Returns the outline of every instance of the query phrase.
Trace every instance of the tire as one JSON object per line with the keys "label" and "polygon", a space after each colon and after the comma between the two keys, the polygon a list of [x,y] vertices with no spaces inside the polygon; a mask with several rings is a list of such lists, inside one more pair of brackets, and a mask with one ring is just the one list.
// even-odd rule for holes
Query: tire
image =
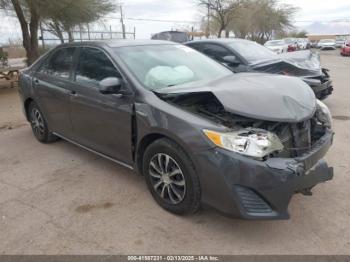
{"label": "tire", "polygon": [[29,119],[34,135],[39,142],[44,143],[51,143],[57,140],[59,138],[58,137],[51,133],[49,130],[47,122],[42,113],[42,112],[39,107],[35,102],[31,102],[28,108],[28,111]]}
{"label": "tire", "polygon": [[194,213],[200,208],[200,196],[201,196],[199,180],[192,163],[184,150],[179,145],[168,139],[165,138],[157,140],[150,145],[146,150],[143,157],[143,172],[148,187],[154,199],[161,207],[170,212],[178,215],[182,215]]}

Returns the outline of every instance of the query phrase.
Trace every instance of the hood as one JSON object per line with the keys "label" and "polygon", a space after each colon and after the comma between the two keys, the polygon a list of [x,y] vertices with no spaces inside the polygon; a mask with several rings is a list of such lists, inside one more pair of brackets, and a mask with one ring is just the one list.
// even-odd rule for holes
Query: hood
{"label": "hood", "polygon": [[267,121],[296,123],[312,117],[316,109],[316,99],[314,94],[310,87],[301,80],[295,77],[277,76],[265,74],[247,73],[242,73],[225,77],[211,82],[191,84],[166,88],[157,91],[158,93],[170,95],[175,94],[179,95],[206,92],[211,92],[219,101],[228,112],[250,118]]}
{"label": "hood", "polygon": [[321,63],[320,62],[320,57],[318,53],[312,52],[310,50],[301,51],[291,52],[285,53],[271,57],[271,59],[266,59],[252,63],[251,66],[254,70],[270,73],[284,73],[289,75],[298,76],[318,76],[322,75]]}

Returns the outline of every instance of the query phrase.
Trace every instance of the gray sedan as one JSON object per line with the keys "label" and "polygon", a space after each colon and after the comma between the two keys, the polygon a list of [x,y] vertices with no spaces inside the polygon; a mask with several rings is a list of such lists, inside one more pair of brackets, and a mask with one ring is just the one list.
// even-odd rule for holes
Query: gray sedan
{"label": "gray sedan", "polygon": [[313,186],[333,178],[333,169],[322,160],[332,143],[333,135],[329,110],[322,102],[317,101],[311,89],[299,78],[253,73],[234,74],[224,66],[188,47],[164,41],[117,41],[67,44],[59,46],[48,53],[20,74],[20,93],[26,118],[31,124],[34,135],[40,142],[49,143],[61,138],[122,165],[144,176],[153,198],[164,209],[176,214],[194,213],[203,204],[211,206],[226,214],[252,219],[284,219],[289,217],[287,209],[292,196],[298,192],[309,195]]}

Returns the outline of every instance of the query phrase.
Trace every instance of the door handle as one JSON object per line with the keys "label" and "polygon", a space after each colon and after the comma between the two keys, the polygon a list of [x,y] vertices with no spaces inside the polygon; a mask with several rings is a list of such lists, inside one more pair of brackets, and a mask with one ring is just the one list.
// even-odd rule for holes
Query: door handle
{"label": "door handle", "polygon": [[70,95],[75,96],[77,96],[77,92],[73,90],[71,90],[70,93]]}

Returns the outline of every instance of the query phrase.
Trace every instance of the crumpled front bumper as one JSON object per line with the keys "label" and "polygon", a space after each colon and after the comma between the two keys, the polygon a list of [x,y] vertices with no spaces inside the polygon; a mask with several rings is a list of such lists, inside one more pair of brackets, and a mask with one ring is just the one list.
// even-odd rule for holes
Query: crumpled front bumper
{"label": "crumpled front bumper", "polygon": [[300,192],[305,194],[309,194],[311,188],[320,183],[328,181],[333,178],[333,168],[328,166],[326,162],[322,159],[332,144],[333,136],[333,132],[329,132],[317,142],[310,151],[301,157],[295,158],[272,158],[264,162],[255,160],[224,150],[216,148],[208,151],[197,153],[195,156],[196,168],[200,177],[202,193],[202,202],[219,210],[227,215],[249,219],[285,219],[289,218],[288,209],[289,202],[294,194]]}
{"label": "crumpled front bumper", "polygon": [[334,89],[332,84],[332,80],[331,82],[330,80],[326,82],[321,84],[314,85],[310,85],[314,92],[317,98],[322,100],[324,99],[333,93]]}
{"label": "crumpled front bumper", "polygon": [[322,100],[324,99],[333,93],[334,89],[333,87],[333,83],[329,78],[328,70],[324,69],[322,69],[323,75],[324,73],[324,78],[322,81],[318,79],[310,78],[304,78],[303,80],[311,87],[315,94],[318,99]]}

